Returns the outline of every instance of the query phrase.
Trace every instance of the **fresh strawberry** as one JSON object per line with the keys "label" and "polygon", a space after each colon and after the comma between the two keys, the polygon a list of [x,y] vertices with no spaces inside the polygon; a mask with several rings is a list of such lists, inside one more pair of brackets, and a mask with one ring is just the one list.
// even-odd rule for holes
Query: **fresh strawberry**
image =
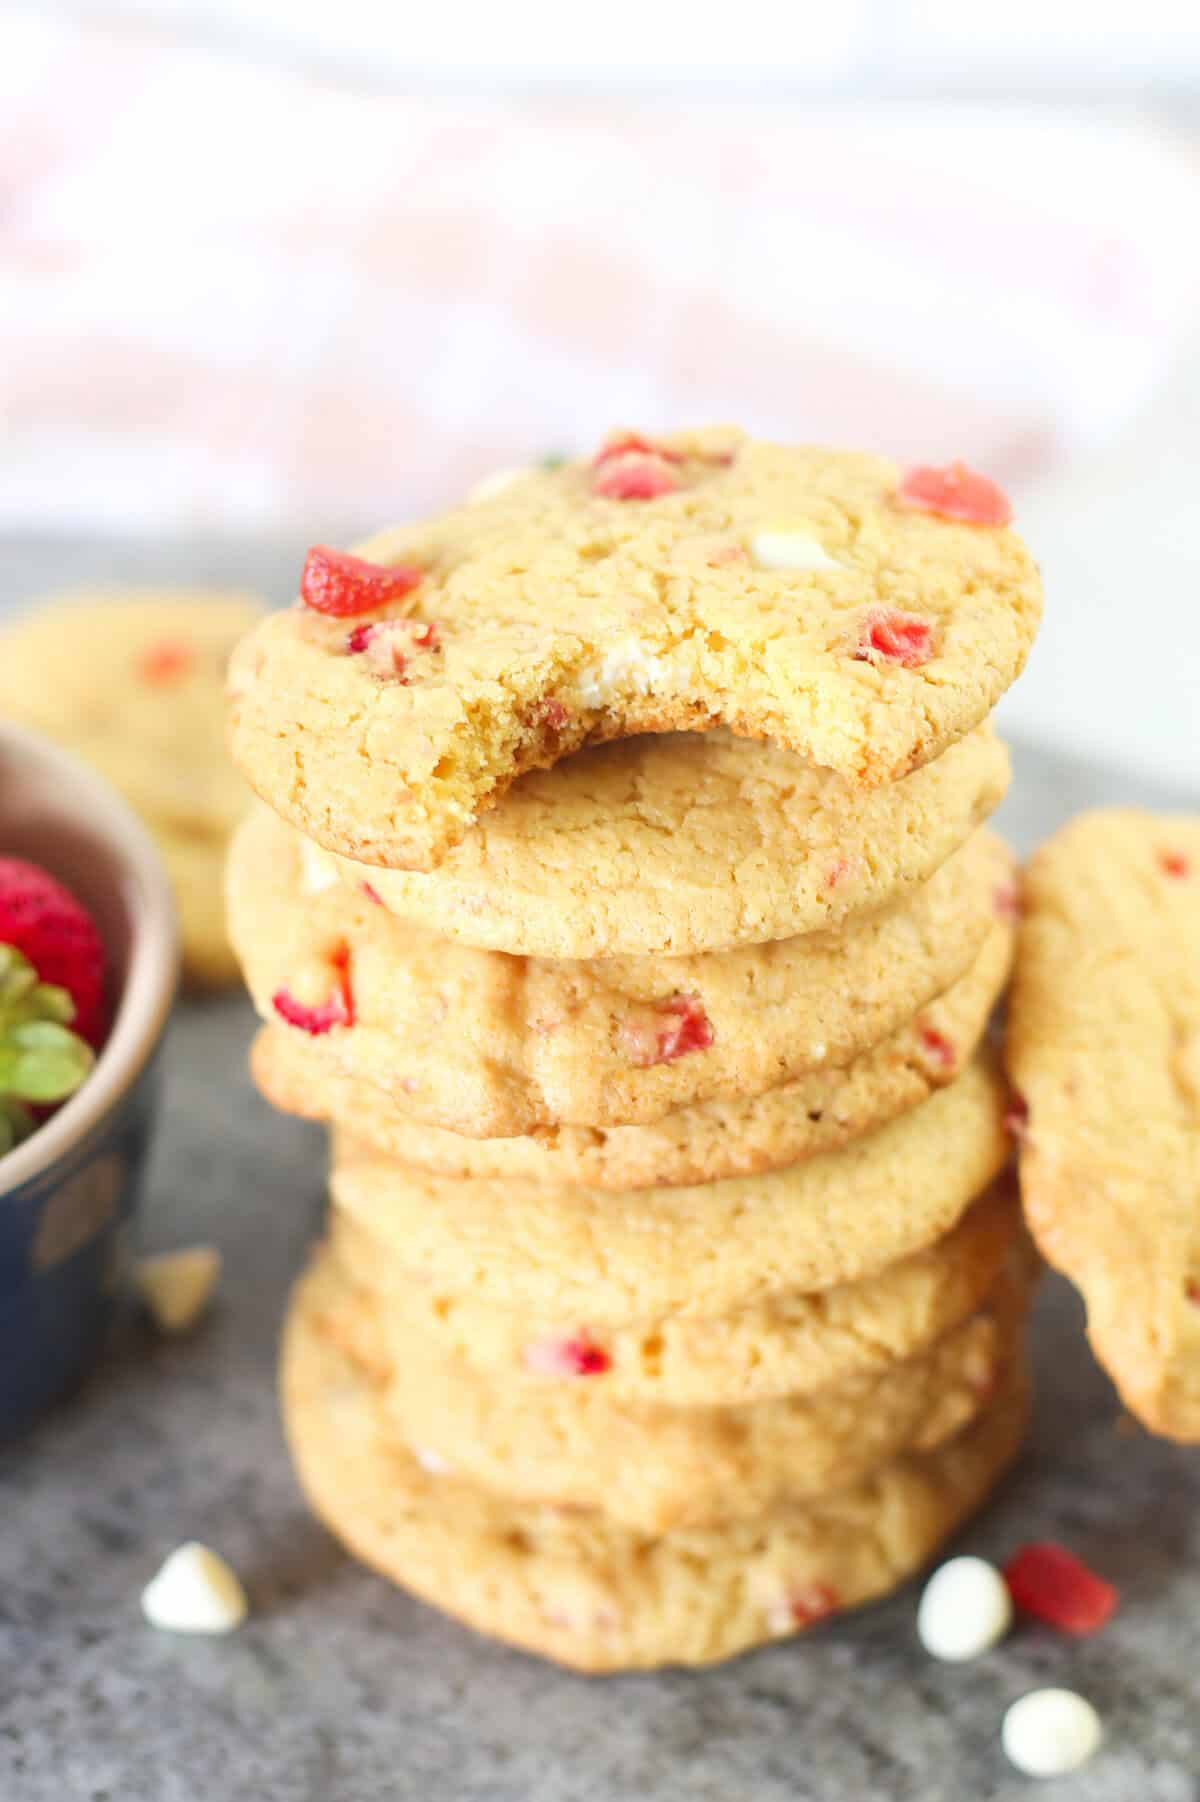
{"label": "fresh strawberry", "polygon": [[37,865],[16,858],[0,858],[0,945],[12,946],[32,964],[40,983],[65,989],[74,1005],[73,1030],[94,1047],[100,1046],[106,1027],[105,997],[106,955],[95,923],[80,902],[57,880]]}

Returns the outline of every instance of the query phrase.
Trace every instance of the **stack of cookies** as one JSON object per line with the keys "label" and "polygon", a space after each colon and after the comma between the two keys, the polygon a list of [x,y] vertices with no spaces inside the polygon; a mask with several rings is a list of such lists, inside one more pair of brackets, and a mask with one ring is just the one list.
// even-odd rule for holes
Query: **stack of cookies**
{"label": "stack of cookies", "polygon": [[959,467],[900,475],[881,459],[763,445],[723,431],[609,442],[591,463],[522,474],[429,525],[387,535],[356,556],[310,553],[298,606],[265,622],[241,646],[230,679],[233,754],[266,802],[236,838],[228,877],[232,934],[263,1021],[253,1071],[270,1100],[334,1127],[331,1228],[293,1300],[284,1350],[284,1413],[302,1482],[329,1525],[371,1564],[475,1626],[582,1669],[713,1661],[887,1592],[979,1504],[1018,1448],[1027,1408],[1021,1341],[1032,1274],[1009,1181],[1004,1088],[985,1030],[1011,964],[1015,891],[1010,854],[983,824],[1007,786],[1007,759],[986,714],[1023,662],[1039,617],[1038,581],[996,488]]}

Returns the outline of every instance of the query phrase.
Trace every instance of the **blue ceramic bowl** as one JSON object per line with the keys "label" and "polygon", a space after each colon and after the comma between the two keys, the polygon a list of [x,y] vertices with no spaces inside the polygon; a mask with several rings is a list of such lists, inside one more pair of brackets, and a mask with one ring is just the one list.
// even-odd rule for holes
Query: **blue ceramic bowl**
{"label": "blue ceramic bowl", "polygon": [[137,1203],[160,1086],[158,1052],[177,982],[178,955],[175,913],[169,885],[153,842],[133,813],[100,778],[40,736],[0,723],[0,853],[40,862],[79,896],[94,917],[110,956],[110,1033],[92,1072],[78,1091],[32,1136],[0,1159],[0,1436],[9,1436],[81,1380],[95,1357],[111,1311],[130,1220]]}

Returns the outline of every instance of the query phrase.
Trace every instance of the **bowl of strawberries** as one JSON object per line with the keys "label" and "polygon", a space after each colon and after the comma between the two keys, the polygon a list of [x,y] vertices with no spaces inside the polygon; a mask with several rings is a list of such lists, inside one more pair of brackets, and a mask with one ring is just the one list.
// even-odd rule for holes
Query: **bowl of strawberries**
{"label": "bowl of strawberries", "polygon": [[129,1224],[139,1196],[159,1096],[160,1047],[176,986],[178,953],[173,899],[158,854],[140,822],[104,781],[38,735],[0,723],[0,1437],[13,1433],[80,1381],[95,1358],[119,1287]]}

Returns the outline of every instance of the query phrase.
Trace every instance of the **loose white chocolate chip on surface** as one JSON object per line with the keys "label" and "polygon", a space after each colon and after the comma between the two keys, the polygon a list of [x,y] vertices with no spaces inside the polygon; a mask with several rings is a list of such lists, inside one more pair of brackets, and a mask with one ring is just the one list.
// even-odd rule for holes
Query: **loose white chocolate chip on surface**
{"label": "loose white chocolate chip on surface", "polygon": [[142,1593],[142,1612],[151,1624],[165,1631],[195,1634],[220,1634],[232,1631],[244,1621],[248,1608],[245,1591],[234,1570],[217,1554],[199,1542],[190,1541],[174,1550]]}
{"label": "loose white chocolate chip on surface", "polygon": [[183,1332],[196,1323],[207,1308],[221,1271],[221,1255],[215,1247],[195,1246],[177,1251],[150,1256],[138,1261],[134,1275],[136,1287],[157,1325],[166,1332]]}
{"label": "loose white chocolate chip on surface", "polygon": [[1000,1572],[983,1558],[962,1555],[946,1562],[930,1577],[921,1596],[917,1616],[917,1634],[929,1655],[948,1662],[962,1662],[978,1656],[999,1642],[1010,1627],[1013,1615],[1011,1596]]}
{"label": "loose white chocolate chip on surface", "polygon": [[1102,1741],[1102,1727],[1096,1711],[1084,1697],[1067,1689],[1048,1688],[1028,1693],[1010,1706],[1002,1724],[1002,1745],[1011,1763],[1028,1777],[1051,1777],[1075,1770],[1093,1755]]}

